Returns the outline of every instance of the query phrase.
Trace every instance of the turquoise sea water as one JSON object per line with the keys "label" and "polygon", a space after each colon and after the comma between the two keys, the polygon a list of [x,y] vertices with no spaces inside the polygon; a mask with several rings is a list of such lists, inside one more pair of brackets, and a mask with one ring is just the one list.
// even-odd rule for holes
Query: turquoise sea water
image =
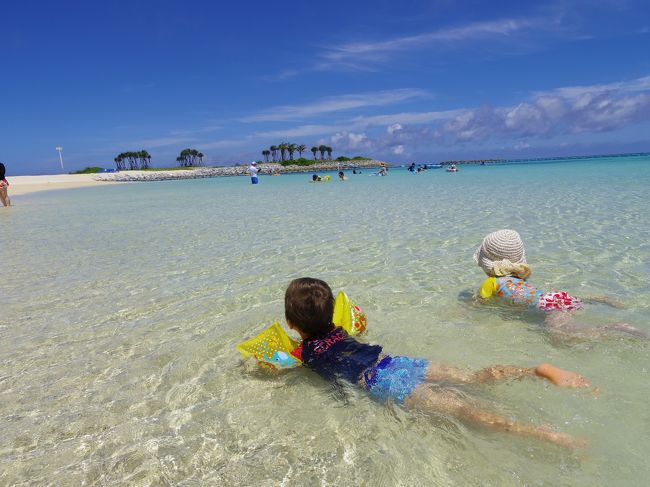
{"label": "turquoise sea water", "polygon": [[[648,342],[617,336],[577,342],[557,342],[548,335],[538,317],[510,309],[476,304],[471,297],[485,277],[471,258],[486,233],[506,226],[522,233],[535,284],[542,288],[565,289],[579,296],[607,295],[625,303],[625,310],[590,304],[578,317],[596,326],[622,320],[650,332],[650,158],[639,157],[530,164],[466,167],[453,175],[437,169],[418,175],[393,169],[386,178],[349,174],[349,181],[309,184],[307,174],[263,177],[256,187],[246,177],[129,184],[16,196],[12,208],[0,210],[0,258],[4,275],[0,285],[0,485],[169,485],[342,486],[347,485],[644,486],[650,474],[646,456],[650,450],[650,388]],[[283,293],[290,279],[306,275],[323,278],[337,291],[343,288],[368,314],[369,328],[366,340],[384,345],[386,351],[474,368],[496,363],[532,365],[544,360],[583,373],[602,389],[600,395],[556,388],[541,381],[517,381],[455,390],[515,420],[551,426],[589,441],[590,447],[573,453],[538,441],[475,427],[443,415],[432,417],[376,404],[361,391],[338,392],[305,369],[269,377],[242,361],[234,345],[283,315]]]}

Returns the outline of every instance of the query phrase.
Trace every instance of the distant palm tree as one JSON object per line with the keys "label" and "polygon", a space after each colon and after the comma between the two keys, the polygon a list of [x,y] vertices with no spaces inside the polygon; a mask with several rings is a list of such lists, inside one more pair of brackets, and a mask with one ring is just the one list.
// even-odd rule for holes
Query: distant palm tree
{"label": "distant palm tree", "polygon": [[292,143],[291,143],[287,145],[287,150],[289,154],[289,157],[292,161],[293,159],[293,154],[295,153],[296,149],[296,145]]}
{"label": "distant palm tree", "polygon": [[138,168],[137,153],[132,151],[126,153],[128,161],[129,161],[129,166],[131,170],[137,170]]}
{"label": "distant palm tree", "polygon": [[182,167],[189,167],[202,166],[204,154],[195,149],[185,148],[187,149],[182,150],[176,160],[179,162]]}
{"label": "distant palm tree", "polygon": [[267,163],[269,162],[269,156],[271,153],[271,151],[269,150],[263,150],[262,153],[263,157],[264,156]]}
{"label": "distant palm tree", "polygon": [[278,147],[274,145],[273,145],[271,146],[270,147],[270,152],[271,150],[272,158],[273,162],[276,162]]}
{"label": "distant palm tree", "polygon": [[139,160],[140,168],[143,169],[148,169],[150,165],[151,156],[146,150],[142,150],[138,152],[137,153],[137,157]]}
{"label": "distant palm tree", "polygon": [[318,148],[318,150],[321,154],[321,160],[324,160],[324,156],[327,149],[327,146],[323,145],[320,145]]}
{"label": "distant palm tree", "polygon": [[284,143],[280,143],[278,147],[279,147],[280,152],[281,156],[281,161],[285,161],[285,154],[287,150],[287,144],[283,142]]}
{"label": "distant palm tree", "polygon": [[306,150],[306,146],[303,144],[301,144],[297,146],[296,149],[299,153],[299,157],[302,158],[302,153]]}
{"label": "distant palm tree", "polygon": [[124,170],[125,168],[123,155],[121,154],[114,158],[114,160],[116,164],[116,169],[119,171]]}
{"label": "distant palm tree", "polygon": [[326,151],[328,154],[328,159],[331,160],[332,158],[331,159],[333,149],[329,146],[326,147]]}
{"label": "distant palm tree", "polygon": [[315,161],[316,159],[316,154],[318,151],[318,147],[314,146],[309,150],[313,153],[313,157]]}

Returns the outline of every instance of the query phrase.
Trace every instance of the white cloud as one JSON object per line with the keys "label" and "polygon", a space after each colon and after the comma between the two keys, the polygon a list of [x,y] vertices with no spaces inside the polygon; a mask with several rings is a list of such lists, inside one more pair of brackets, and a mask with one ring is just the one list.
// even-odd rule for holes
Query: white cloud
{"label": "white cloud", "polygon": [[[129,144],[134,147],[153,148],[190,143],[201,150],[246,147],[302,137],[310,144],[314,143],[312,136],[320,136],[322,144],[331,145],[336,151],[391,155],[412,154],[434,145],[447,146],[478,143],[490,139],[502,139],[506,148],[521,150],[538,145],[542,138],[547,140],[573,133],[598,133],[619,130],[634,124],[650,122],[650,75],[633,80],[588,86],[563,88],[536,93],[512,106],[487,106],[440,111],[409,112],[352,117],[330,124],[303,124],[281,129],[246,133],[236,139],[210,140],[208,134],[197,131],[142,140]],[[419,96],[425,92],[412,89],[395,97],[397,90],[390,93],[383,101],[372,101],[372,94],[349,95],[295,108],[301,113],[313,113],[347,109],[351,106],[359,107],[370,106],[374,103],[387,103],[400,97]]]}
{"label": "white cloud", "polygon": [[320,68],[340,66],[346,67],[357,66],[359,62],[371,62],[386,61],[392,57],[396,52],[421,48],[447,48],[466,41],[485,40],[505,37],[520,32],[528,32],[532,30],[551,29],[556,24],[548,19],[537,18],[523,19],[511,18],[480,22],[408,36],[395,37],[378,41],[356,42],[330,47],[323,57],[326,64]]}
{"label": "white cloud", "polygon": [[407,88],[355,94],[342,95],[335,97],[331,97],[315,102],[302,105],[290,105],[271,108],[260,113],[244,117],[241,121],[248,122],[273,121],[284,121],[311,117],[324,114],[380,106],[385,106],[400,103],[414,99],[425,98],[429,96],[424,90]]}
{"label": "white cloud", "polygon": [[629,124],[650,119],[650,94],[642,93],[633,96],[613,97],[605,94],[585,100],[583,99],[579,105],[574,106],[570,114],[570,127],[573,132],[583,132],[587,131],[600,132],[614,130]]}
{"label": "white cloud", "polygon": [[439,140],[451,143],[483,140],[493,137],[518,137],[541,136],[550,137],[563,133],[605,132],[620,129],[632,124],[650,120],[650,76],[626,82],[619,82],[602,85],[562,88],[547,92],[539,93],[530,101],[522,102],[513,107],[483,107],[462,113],[438,127],[434,136]]}
{"label": "white cloud", "polygon": [[392,134],[403,129],[403,127],[402,125],[398,123],[391,124],[393,125],[388,126],[387,131],[388,134]]}
{"label": "white cloud", "polygon": [[514,146],[514,149],[519,150],[525,150],[530,148],[531,146],[528,142],[524,141],[519,141],[521,142],[517,142]]}
{"label": "white cloud", "polygon": [[564,87],[553,90],[549,92],[540,92],[535,95],[542,97],[546,95],[558,95],[567,99],[579,99],[586,95],[595,95],[607,92],[629,93],[642,92],[650,90],[650,76],[645,76],[629,81],[620,81],[611,83],[590,85],[581,85],[569,87]]}
{"label": "white cloud", "polygon": [[506,128],[512,130],[524,129],[524,132],[532,134],[540,134],[546,132],[549,126],[549,122],[542,108],[533,104],[521,103],[505,114],[504,123]]}
{"label": "white cloud", "polygon": [[361,116],[351,119],[360,126],[367,126],[401,124],[420,124],[428,122],[451,119],[465,112],[465,109],[458,109],[454,110],[421,112],[405,112],[394,114],[389,114],[370,116]]}
{"label": "white cloud", "polygon": [[154,148],[190,142],[195,139],[188,137],[169,136],[171,137],[152,138],[148,139],[143,139],[138,141],[132,142],[128,145],[147,148]]}
{"label": "white cloud", "polygon": [[295,137],[326,134],[327,133],[331,133],[342,129],[338,126],[326,125],[315,125],[305,125],[284,129],[255,133],[252,137],[261,138],[272,138]]}
{"label": "white cloud", "polygon": [[328,139],[323,139],[319,142],[326,143],[330,143],[338,151],[366,149],[372,148],[374,144],[365,133],[356,133],[345,131],[341,131],[333,135]]}
{"label": "white cloud", "polygon": [[250,138],[243,138],[241,139],[226,139],[203,143],[199,143],[195,144],[196,148],[201,150],[212,149],[217,149],[234,147],[241,146],[250,142]]}

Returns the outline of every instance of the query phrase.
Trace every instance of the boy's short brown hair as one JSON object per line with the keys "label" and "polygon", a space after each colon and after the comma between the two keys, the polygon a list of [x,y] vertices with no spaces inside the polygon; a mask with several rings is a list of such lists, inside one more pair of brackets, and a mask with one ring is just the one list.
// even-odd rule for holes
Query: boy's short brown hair
{"label": "boy's short brown hair", "polygon": [[306,334],[314,338],[322,336],[329,332],[332,327],[332,318],[335,300],[331,289],[327,283],[315,278],[304,277],[293,280],[288,287],[285,294],[285,318]]}

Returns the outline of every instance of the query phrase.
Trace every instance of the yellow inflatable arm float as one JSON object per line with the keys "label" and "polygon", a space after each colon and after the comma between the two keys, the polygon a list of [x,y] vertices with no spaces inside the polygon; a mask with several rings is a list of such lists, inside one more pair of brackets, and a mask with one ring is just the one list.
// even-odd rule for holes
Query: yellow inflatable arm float
{"label": "yellow inflatable arm float", "polygon": [[[264,365],[269,365],[279,369],[295,367],[302,363],[299,357],[291,353],[300,346],[300,342],[292,340],[277,321],[256,336],[237,345],[238,351],[246,357],[253,357]],[[344,291],[340,291],[336,298],[332,321],[335,325],[343,328],[350,335],[358,335],[366,329],[367,322],[366,317],[362,310],[348,298]]]}

